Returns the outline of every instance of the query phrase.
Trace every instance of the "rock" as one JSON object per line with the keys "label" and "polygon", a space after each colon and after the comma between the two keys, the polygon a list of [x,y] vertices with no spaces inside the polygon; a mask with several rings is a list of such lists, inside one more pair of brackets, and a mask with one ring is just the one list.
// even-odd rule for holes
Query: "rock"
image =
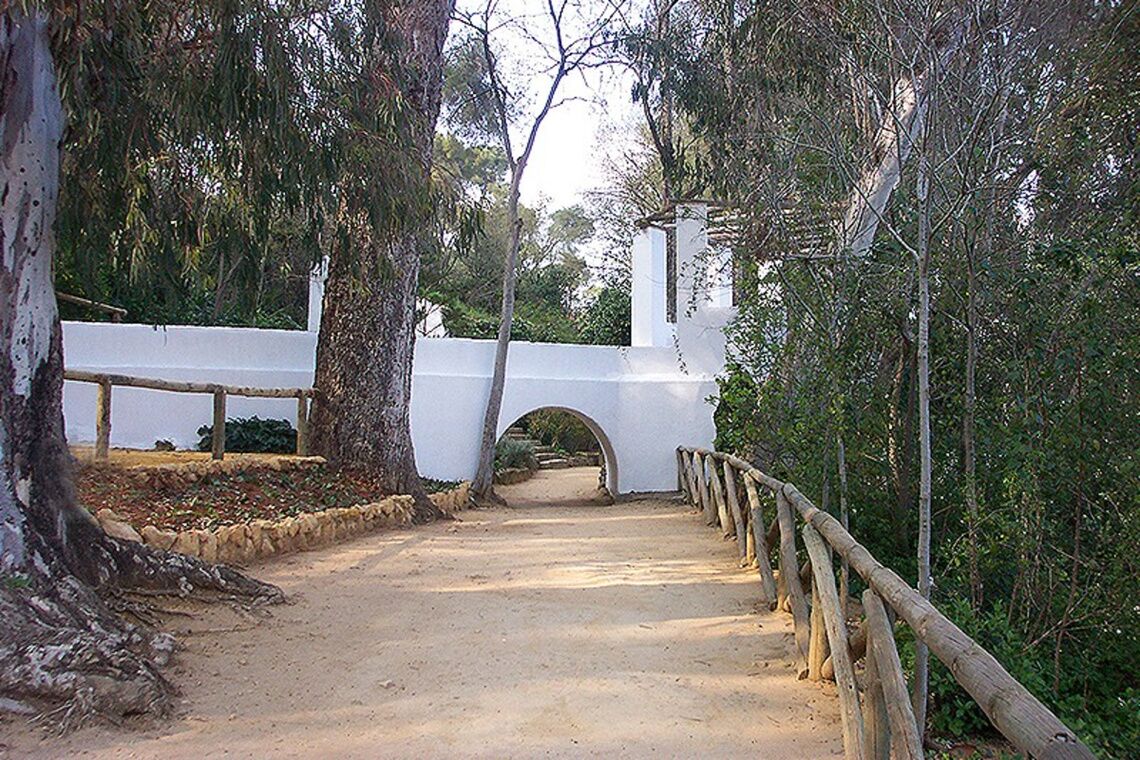
{"label": "rock", "polygon": [[148,525],[143,527],[141,534],[144,543],[149,546],[163,550],[170,550],[177,538],[177,532],[159,530],[154,526]]}
{"label": "rock", "polygon": [[172,551],[189,556],[197,557],[199,550],[199,539],[196,531],[184,531],[179,533],[172,546]]}
{"label": "rock", "polygon": [[107,535],[120,540],[143,543],[143,538],[132,526],[110,509],[104,509],[99,511],[96,517],[101,527]]}
{"label": "rock", "polygon": [[204,530],[197,531],[199,543],[199,552],[198,556],[204,561],[212,564],[218,562],[218,542],[215,532]]}

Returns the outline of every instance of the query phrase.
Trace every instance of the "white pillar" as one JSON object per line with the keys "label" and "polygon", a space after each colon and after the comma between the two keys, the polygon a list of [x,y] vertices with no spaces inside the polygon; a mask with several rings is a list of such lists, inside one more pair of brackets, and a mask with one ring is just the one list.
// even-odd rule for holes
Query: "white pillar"
{"label": "white pillar", "polygon": [[734,311],[713,300],[714,290],[710,284],[720,266],[717,258],[709,249],[707,225],[708,207],[702,203],[683,203],[676,207],[677,283],[677,312],[676,339],[681,358],[690,373],[713,377],[723,371],[725,364],[726,343],[724,329]]}
{"label": "white pillar", "polygon": [[705,307],[709,297],[708,279],[709,263],[707,259],[708,245],[707,225],[708,207],[702,203],[683,203],[676,206],[676,261],[677,283],[677,322]]}
{"label": "white pillar", "polygon": [[321,263],[313,268],[310,272],[308,299],[308,314],[307,331],[314,333],[319,332],[322,314],[324,291],[328,273],[329,260],[327,256],[322,259]]}
{"label": "white pillar", "polygon": [[663,229],[648,227],[636,233],[633,242],[631,284],[631,346],[664,346],[670,344],[672,331],[666,320],[666,237]]}

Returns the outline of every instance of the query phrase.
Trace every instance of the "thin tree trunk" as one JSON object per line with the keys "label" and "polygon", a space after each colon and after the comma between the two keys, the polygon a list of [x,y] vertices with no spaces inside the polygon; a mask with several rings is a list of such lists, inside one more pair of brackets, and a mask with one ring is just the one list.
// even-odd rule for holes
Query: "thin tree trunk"
{"label": "thin tree trunk", "polygon": [[11,10],[0,15],[0,178],[4,186],[0,199],[0,617],[5,631],[0,639],[0,695],[65,704],[54,719],[69,728],[93,714],[167,713],[175,691],[158,670],[173,650],[173,638],[130,624],[111,609],[106,600],[121,591],[141,588],[177,594],[206,590],[279,601],[280,591],[227,568],[109,538],[76,500],[62,414],[63,359],[62,334],[53,288],[54,226],[58,196],[62,112],[49,43],[49,21],[43,14],[27,15]]}
{"label": "thin tree trunk", "polygon": [[497,501],[493,488],[493,465],[497,430],[505,386],[505,375],[515,303],[516,271],[522,224],[519,213],[519,195],[521,183],[541,127],[555,104],[555,98],[568,71],[582,61],[581,53],[574,63],[568,59],[562,36],[561,16],[550,4],[549,9],[558,45],[559,59],[543,103],[532,123],[523,150],[516,156],[511,137],[504,90],[500,82],[496,59],[491,49],[489,28],[480,29],[484,61],[490,82],[500,139],[511,171],[511,181],[508,198],[508,221],[511,231],[511,237],[504,265],[501,312],[492,377],[482,430],[478,463],[471,490],[473,498],[482,501]]}
{"label": "thin tree trunk", "polygon": [[983,600],[983,587],[979,564],[979,511],[977,491],[975,447],[976,396],[977,336],[978,325],[976,263],[973,253],[967,250],[967,342],[965,392],[963,418],[963,441],[964,493],[967,510],[967,558],[971,592],[971,604],[975,610],[980,610]]}
{"label": "thin tree trunk", "polygon": [[[372,268],[339,255],[331,257],[318,342],[315,387],[317,392],[311,425],[312,450],[325,456],[333,465],[368,471],[389,492],[411,494],[416,498],[416,520],[422,522],[442,515],[427,497],[416,468],[410,428],[410,414],[418,280],[423,246],[422,231],[411,224],[386,245],[387,266]],[[432,144],[441,101],[443,50],[454,0],[418,0],[393,6],[382,4],[382,12],[392,29],[398,30],[407,75],[402,91],[412,113],[410,142],[418,163],[420,190],[426,193],[430,182]],[[384,271],[386,275],[362,282],[361,271]]]}
{"label": "thin tree trunk", "polygon": [[[919,231],[917,253],[919,305],[917,350],[920,457],[919,524],[917,547],[918,589],[923,598],[929,599],[931,588],[931,490],[932,467],[931,462],[931,431],[929,397],[929,330],[930,308],[929,274],[930,260],[930,238],[929,159],[924,135],[918,166],[917,199],[919,210]],[[929,650],[922,641],[915,641],[915,670],[913,690],[914,711],[920,732],[924,732],[928,691]]]}

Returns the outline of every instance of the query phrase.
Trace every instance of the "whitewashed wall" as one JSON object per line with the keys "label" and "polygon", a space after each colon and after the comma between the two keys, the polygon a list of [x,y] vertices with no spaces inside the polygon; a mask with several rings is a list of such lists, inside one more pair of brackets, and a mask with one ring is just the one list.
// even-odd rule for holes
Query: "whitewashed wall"
{"label": "whitewashed wall", "polygon": [[[511,348],[500,432],[526,413],[542,407],[561,407],[579,414],[589,422],[606,449],[613,492],[672,490],[675,482],[674,447],[681,443],[706,444],[713,438],[711,407],[704,401],[716,388],[709,376],[681,372],[674,349],[513,343]],[[316,335],[308,332],[184,326],[154,329],[140,324],[64,323],[64,348],[67,368],[178,380],[192,380],[267,387],[309,387],[313,378]],[[423,475],[442,479],[463,479],[473,476],[494,351],[494,342],[447,338],[418,340],[415,358],[411,419],[418,466]],[[150,448],[157,439],[169,439],[182,448],[195,445],[198,427],[211,421],[211,397],[116,387],[112,397],[112,446]],[[68,381],[65,385],[64,403],[68,437],[75,444],[94,440],[95,386]],[[227,415],[294,419],[294,400],[229,398]]]}
{"label": "whitewashed wall", "polygon": [[[696,203],[677,208],[678,322],[665,324],[664,237],[658,230],[642,230],[634,244],[633,348],[512,342],[499,433],[530,411],[552,406],[578,413],[598,436],[606,455],[610,489],[615,493],[672,490],[676,487],[675,447],[682,444],[708,446],[716,436],[708,397],[716,392],[715,376],[723,369],[725,350],[723,328],[732,315],[706,274],[706,207]],[[157,378],[267,387],[308,387],[312,385],[323,282],[320,271],[311,282],[309,331],[180,326],[156,329],[142,324],[64,323],[65,365],[75,369]],[[442,479],[472,478],[477,464],[479,439],[494,357],[494,342],[451,338],[420,338],[415,352],[411,417],[418,467],[422,475]],[[147,448],[164,438],[183,448],[196,445],[199,427],[211,422],[211,397],[116,387],[113,392],[111,442],[113,446]],[[70,381],[65,384],[64,403],[68,438],[75,444],[94,441],[95,386]],[[229,398],[227,415],[295,419],[295,400]]]}

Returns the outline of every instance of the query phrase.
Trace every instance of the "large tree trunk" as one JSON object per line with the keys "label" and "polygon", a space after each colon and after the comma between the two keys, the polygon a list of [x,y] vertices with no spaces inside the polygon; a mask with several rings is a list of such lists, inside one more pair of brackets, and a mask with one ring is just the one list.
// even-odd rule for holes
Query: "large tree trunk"
{"label": "large tree trunk", "polygon": [[[361,271],[376,271],[337,254],[331,258],[318,343],[315,385],[317,394],[312,423],[312,443],[316,452],[325,455],[333,465],[369,471],[389,492],[411,494],[416,498],[416,519],[422,522],[442,515],[428,499],[417,472],[410,429],[410,408],[415,337],[416,297],[425,230],[409,224],[387,245],[386,277],[366,280]],[[381,12],[399,39],[406,76],[402,81],[403,96],[411,112],[411,145],[418,162],[416,181],[426,193],[430,182],[433,139],[441,101],[443,50],[454,0],[416,0],[409,2],[384,4]]]}
{"label": "large tree trunk", "polygon": [[0,16],[0,177],[4,186],[0,198],[0,584],[0,696],[66,704],[58,716],[68,724],[93,714],[166,713],[174,690],[157,669],[171,654],[173,639],[127,622],[107,605],[118,592],[139,589],[185,594],[200,590],[279,601],[280,590],[249,579],[227,568],[109,538],[76,502],[62,414],[63,363],[61,330],[54,294],[52,264],[63,118],[48,41],[48,19],[10,11]]}

